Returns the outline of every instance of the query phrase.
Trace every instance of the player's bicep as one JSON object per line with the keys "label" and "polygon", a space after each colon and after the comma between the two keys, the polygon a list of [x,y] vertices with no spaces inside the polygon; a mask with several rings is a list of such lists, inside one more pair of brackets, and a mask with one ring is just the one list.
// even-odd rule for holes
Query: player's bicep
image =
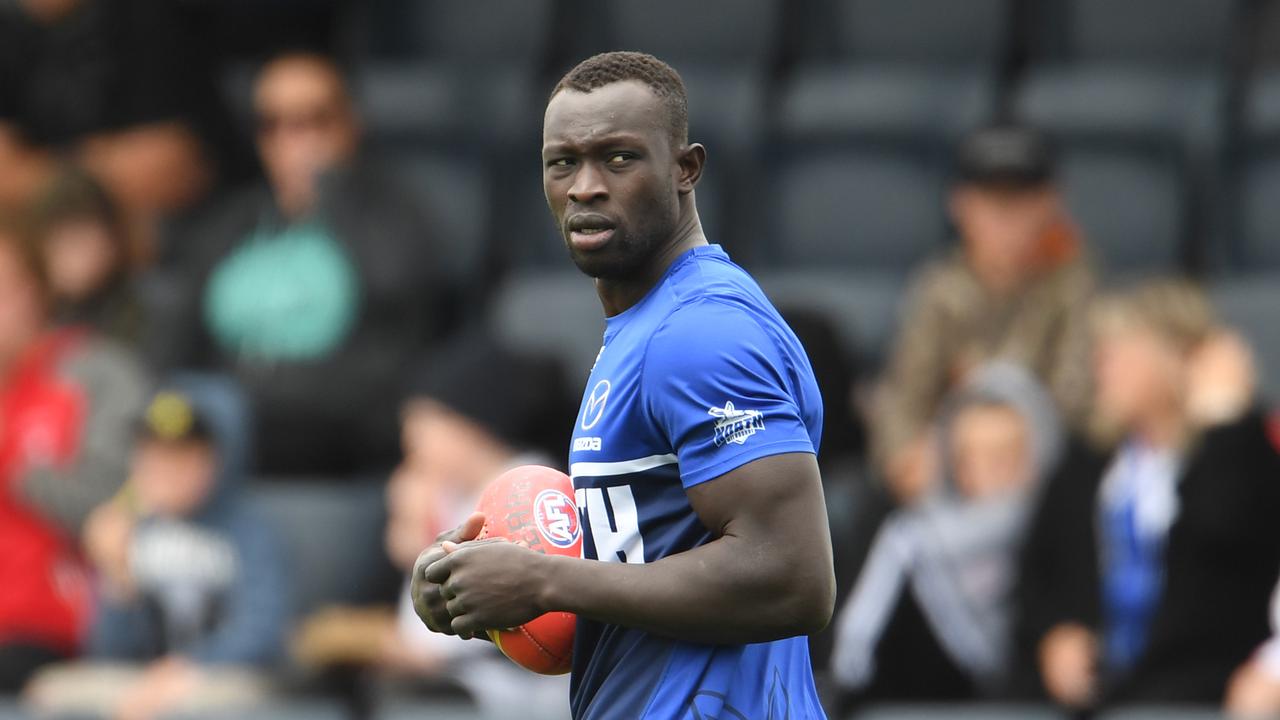
{"label": "player's bicep", "polygon": [[829,547],[825,505],[820,474],[815,456],[807,453],[786,453],[757,459],[716,478],[689,488],[686,492],[691,507],[716,538],[727,534],[771,545],[801,547],[809,551],[821,546]]}
{"label": "player's bicep", "polygon": [[756,459],[722,476],[687,489],[690,505],[718,542],[733,543],[732,556],[736,558],[736,571],[719,570],[723,577],[734,577],[741,587],[773,595],[786,608],[792,609],[801,624],[816,629],[828,623],[834,602],[835,584],[831,544],[821,480],[815,457],[807,453],[789,453]]}

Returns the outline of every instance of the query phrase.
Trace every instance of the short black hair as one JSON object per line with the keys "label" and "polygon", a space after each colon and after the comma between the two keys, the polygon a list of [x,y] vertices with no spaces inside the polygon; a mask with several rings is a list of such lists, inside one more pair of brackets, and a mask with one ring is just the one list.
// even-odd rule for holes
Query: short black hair
{"label": "short black hair", "polygon": [[595,55],[581,62],[562,77],[551,93],[551,98],[566,89],[586,93],[613,83],[632,80],[645,84],[662,100],[668,111],[668,123],[673,138],[679,146],[688,142],[688,114],[686,90],[682,78],[671,66],[649,54],[629,51],[614,51]]}

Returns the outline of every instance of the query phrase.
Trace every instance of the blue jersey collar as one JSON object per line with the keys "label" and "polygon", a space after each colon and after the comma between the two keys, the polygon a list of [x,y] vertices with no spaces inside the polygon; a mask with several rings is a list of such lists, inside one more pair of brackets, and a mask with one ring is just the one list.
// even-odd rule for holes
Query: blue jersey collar
{"label": "blue jersey collar", "polygon": [[678,256],[669,266],[663,275],[641,299],[631,307],[619,314],[606,317],[606,326],[605,337],[606,341],[629,322],[629,319],[638,314],[641,310],[676,271],[694,258],[703,256],[728,257],[722,247],[717,244],[708,244],[694,247]]}

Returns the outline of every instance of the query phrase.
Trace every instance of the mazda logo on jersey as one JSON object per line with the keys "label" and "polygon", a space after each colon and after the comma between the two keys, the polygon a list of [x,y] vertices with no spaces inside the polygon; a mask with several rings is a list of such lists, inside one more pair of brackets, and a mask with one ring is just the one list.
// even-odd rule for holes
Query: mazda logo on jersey
{"label": "mazda logo on jersey", "polygon": [[574,502],[563,492],[553,489],[548,489],[538,493],[534,504],[536,524],[542,536],[553,545],[560,548],[572,547],[579,539],[581,530],[577,508]]}
{"label": "mazda logo on jersey", "polygon": [[581,426],[582,430],[589,430],[597,424],[603,415],[611,388],[609,380],[600,380],[592,389],[583,408]]}

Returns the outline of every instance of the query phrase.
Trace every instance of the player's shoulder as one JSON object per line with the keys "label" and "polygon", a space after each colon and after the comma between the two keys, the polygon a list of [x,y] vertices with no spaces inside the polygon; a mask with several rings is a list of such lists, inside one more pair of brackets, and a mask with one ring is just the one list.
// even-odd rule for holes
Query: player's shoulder
{"label": "player's shoulder", "polygon": [[782,356],[778,338],[780,334],[776,314],[760,306],[751,297],[730,293],[703,292],[685,298],[672,306],[650,336],[645,351],[644,364],[650,368],[660,368],[662,372],[677,372],[692,366],[716,365],[737,358],[751,357],[778,360]]}
{"label": "player's shoulder", "polygon": [[767,303],[759,287],[746,271],[731,261],[727,254],[717,245],[709,245],[693,249],[673,270],[666,283],[666,291],[672,304],[678,305],[709,298],[719,298],[748,305]]}
{"label": "player's shoulder", "polygon": [[785,335],[783,321],[750,275],[736,265],[715,245],[693,252],[673,273],[664,287],[665,301],[650,335],[645,352],[647,361],[695,362],[708,355],[725,356],[742,349],[774,353],[779,336]]}

